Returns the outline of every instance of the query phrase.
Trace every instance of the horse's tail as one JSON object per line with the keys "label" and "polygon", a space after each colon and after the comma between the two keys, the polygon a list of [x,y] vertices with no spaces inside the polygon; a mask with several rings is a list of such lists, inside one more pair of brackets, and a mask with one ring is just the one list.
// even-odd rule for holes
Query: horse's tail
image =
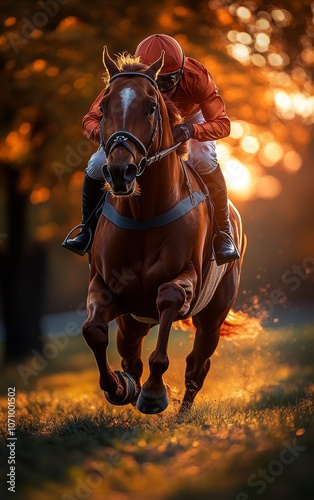
{"label": "horse's tail", "polygon": [[[231,309],[228,314],[224,322],[221,327],[220,334],[223,336],[228,337],[237,335],[240,338],[245,338],[249,337],[252,338],[262,331],[262,327],[260,319],[256,317],[250,317],[248,314],[241,311],[235,311]],[[194,332],[196,329],[192,321],[192,317],[186,319],[177,321],[174,325],[174,329],[180,329],[186,331]]]}
{"label": "horse's tail", "polygon": [[189,318],[181,320],[176,321],[173,325],[173,327],[175,330],[180,329],[183,331],[192,331],[192,332],[196,330],[196,328],[193,323],[191,317],[189,317]]}
{"label": "horse's tail", "polygon": [[220,334],[227,337],[236,335],[240,338],[252,338],[258,335],[262,330],[261,320],[256,317],[250,317],[248,314],[241,311],[235,311],[231,309],[228,314],[224,322],[221,327]]}

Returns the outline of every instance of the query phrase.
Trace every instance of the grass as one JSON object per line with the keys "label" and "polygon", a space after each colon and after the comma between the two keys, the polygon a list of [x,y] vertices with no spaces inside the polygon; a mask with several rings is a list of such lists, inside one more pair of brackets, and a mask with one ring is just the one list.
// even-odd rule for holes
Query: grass
{"label": "grass", "polygon": [[[310,467],[314,457],[313,412],[313,382],[312,347],[314,326],[279,327],[262,330],[256,338],[222,338],[204,387],[193,410],[181,421],[177,420],[178,401],[182,398],[185,358],[193,342],[190,332],[173,331],[169,350],[170,366],[165,378],[172,388],[173,402],[163,414],[145,417],[132,407],[119,408],[108,405],[98,387],[98,375],[92,355],[80,337],[74,337],[42,368],[31,359],[32,375],[21,377],[21,369],[10,368],[1,384],[1,438],[3,445],[2,500],[13,494],[6,491],[7,457],[7,387],[16,386],[16,491],[14,498],[24,500],[84,499],[99,500],[247,500],[251,499],[280,500],[309,500],[314,492]],[[144,347],[144,357],[147,375],[147,359],[154,345],[156,332],[152,332]],[[109,362],[118,368],[119,359],[112,344]]]}

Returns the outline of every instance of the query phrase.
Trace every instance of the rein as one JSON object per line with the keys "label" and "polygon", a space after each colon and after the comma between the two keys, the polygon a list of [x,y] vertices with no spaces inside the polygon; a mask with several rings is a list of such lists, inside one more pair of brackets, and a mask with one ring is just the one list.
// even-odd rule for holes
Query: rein
{"label": "rein", "polygon": [[[148,166],[155,162],[159,161],[166,156],[177,150],[177,149],[181,144],[181,142],[173,146],[160,151],[162,132],[162,120],[160,112],[160,107],[158,101],[155,117],[154,128],[149,146],[147,147],[135,136],[130,132],[123,130],[116,131],[108,138],[106,142],[103,141],[103,134],[101,134],[101,144],[104,150],[106,157],[108,157],[116,147],[123,146],[129,151],[135,160],[134,152],[127,141],[130,141],[141,153],[143,155],[138,164],[134,164],[137,171],[136,177],[142,175],[146,168]],[[157,91],[158,88],[157,83],[148,75],[144,73],[134,72],[121,72],[123,73],[118,73],[112,76],[110,80],[110,84],[119,77],[142,77],[148,80]],[[157,133],[158,126],[161,132],[160,135],[158,150],[155,154],[148,158],[148,153]]]}

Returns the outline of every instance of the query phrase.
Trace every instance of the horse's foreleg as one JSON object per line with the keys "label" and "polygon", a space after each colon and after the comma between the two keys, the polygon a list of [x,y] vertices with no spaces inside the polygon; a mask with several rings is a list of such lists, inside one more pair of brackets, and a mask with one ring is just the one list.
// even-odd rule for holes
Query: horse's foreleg
{"label": "horse's foreleg", "polygon": [[159,332],[156,347],[150,356],[149,360],[150,372],[148,379],[144,384],[137,402],[137,406],[140,411],[144,413],[158,413],[163,411],[168,406],[169,402],[165,385],[163,381],[163,376],[169,365],[169,361],[167,352],[169,336],[172,324],[178,314],[184,314],[189,308],[193,296],[194,284],[197,275],[196,274],[189,277],[183,276],[171,282],[161,285],[158,290],[157,302],[157,306],[159,314],[160,324]]}
{"label": "horse's foreleg", "polygon": [[135,385],[133,379],[120,372],[113,372],[110,367],[107,358],[107,349],[109,341],[108,326],[109,322],[119,315],[118,305],[115,301],[111,293],[107,288],[105,283],[99,275],[95,275],[90,283],[88,293],[87,303],[88,319],[83,323],[82,333],[88,345],[93,352],[99,369],[100,377],[100,388],[105,391],[105,395],[109,401],[115,404],[126,404],[134,399],[135,389]]}
{"label": "horse's foreleg", "polygon": [[117,338],[117,349],[122,358],[122,366],[125,372],[128,372],[136,382],[138,389],[142,386],[140,381],[143,370],[143,363],[141,357],[141,353],[143,340],[152,326],[151,324],[140,322],[134,319],[131,315],[127,314],[117,318],[118,331]]}

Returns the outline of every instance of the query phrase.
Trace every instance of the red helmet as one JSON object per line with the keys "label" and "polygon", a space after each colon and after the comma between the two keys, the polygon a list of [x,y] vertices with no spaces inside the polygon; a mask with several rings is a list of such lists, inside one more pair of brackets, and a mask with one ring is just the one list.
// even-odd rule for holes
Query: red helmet
{"label": "red helmet", "polygon": [[184,52],[180,45],[173,37],[163,34],[155,34],[146,38],[141,42],[139,44],[136,49],[135,56],[141,57],[141,61],[145,64],[150,65],[159,58],[163,50],[165,51],[164,65],[161,71],[161,74],[166,74],[174,72],[182,68],[182,64],[184,57]]}
{"label": "red helmet", "polygon": [[173,37],[163,34],[155,34],[146,38],[137,46],[135,54],[136,57],[140,57],[143,63],[149,65],[158,59],[163,51],[165,51],[164,64],[158,77],[157,83],[161,91],[166,92],[174,88],[178,83],[182,75],[184,59],[184,53],[182,48],[178,42]]}

